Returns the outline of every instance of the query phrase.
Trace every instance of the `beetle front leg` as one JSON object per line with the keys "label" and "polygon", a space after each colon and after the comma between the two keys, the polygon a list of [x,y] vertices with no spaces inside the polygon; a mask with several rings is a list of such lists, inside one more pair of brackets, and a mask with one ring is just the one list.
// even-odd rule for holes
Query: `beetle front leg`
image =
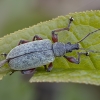
{"label": "beetle front leg", "polygon": [[32,41],[39,40],[43,40],[40,36],[36,35],[34,36]]}
{"label": "beetle front leg", "polygon": [[58,38],[57,34],[54,33],[56,32],[60,32],[61,31],[68,30],[69,31],[71,23],[74,19],[72,17],[69,19],[69,23],[67,27],[58,29],[52,31],[52,41],[55,42],[53,43],[58,42]]}
{"label": "beetle front leg", "polygon": [[18,45],[23,44],[29,42],[28,40],[20,40],[18,44]]}
{"label": "beetle front leg", "polygon": [[80,62],[80,56],[83,55],[89,56],[89,52],[84,52],[86,53],[80,52],[77,53],[78,57],[77,58],[73,57],[65,56],[66,55],[62,56],[68,60],[68,61],[72,63],[79,64]]}

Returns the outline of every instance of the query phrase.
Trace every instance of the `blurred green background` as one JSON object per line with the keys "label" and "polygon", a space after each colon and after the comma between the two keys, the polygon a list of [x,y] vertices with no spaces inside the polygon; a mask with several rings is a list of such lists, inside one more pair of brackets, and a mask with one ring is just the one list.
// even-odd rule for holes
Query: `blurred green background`
{"label": "blurred green background", "polygon": [[[100,1],[98,0],[0,0],[0,37],[2,37],[7,34],[12,33],[15,31],[20,30],[27,27],[31,26],[40,22],[48,20],[56,17],[61,15],[65,15],[71,12],[76,12],[89,10],[93,10],[100,9],[99,5],[100,3]],[[99,96],[100,91],[100,87],[98,86],[87,85],[83,84],[67,83],[29,83],[28,80],[30,79],[31,75],[23,75],[19,72],[17,72],[12,75],[5,76],[3,80],[0,81],[0,100],[99,100],[100,98],[100,94]]]}

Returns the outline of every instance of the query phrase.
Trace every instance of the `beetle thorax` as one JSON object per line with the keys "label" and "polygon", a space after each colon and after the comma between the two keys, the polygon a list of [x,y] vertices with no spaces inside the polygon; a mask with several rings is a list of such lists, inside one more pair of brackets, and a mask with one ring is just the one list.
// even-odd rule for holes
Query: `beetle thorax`
{"label": "beetle thorax", "polygon": [[63,43],[57,42],[53,44],[53,51],[55,56],[63,56],[66,52],[65,44]]}

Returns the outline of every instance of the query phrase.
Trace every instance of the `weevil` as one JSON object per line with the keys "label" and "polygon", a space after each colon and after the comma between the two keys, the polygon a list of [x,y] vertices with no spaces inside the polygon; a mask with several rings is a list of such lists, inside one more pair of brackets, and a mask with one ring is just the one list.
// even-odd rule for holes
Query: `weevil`
{"label": "weevil", "polygon": [[[73,44],[70,43],[72,42],[64,43],[58,42],[58,35],[55,33],[58,32],[66,30],[69,31],[70,27],[71,24],[74,19],[73,18],[72,16],[69,20],[68,26],[64,28],[58,29],[56,29],[51,32],[52,36],[52,41],[48,39],[43,39],[39,36],[37,35],[36,34],[33,38],[32,42],[25,40],[19,40],[21,41],[17,44],[19,45],[15,47],[7,54],[2,54],[5,55],[6,59],[0,62],[0,67],[4,65],[7,61],[9,65],[12,70],[12,73],[16,71],[21,71],[21,73],[26,74],[30,74],[34,72],[37,67],[39,67],[44,66],[45,70],[49,72],[51,71],[53,67],[53,63],[52,63],[55,59],[55,57],[60,57],[62,56],[70,62],[72,63],[79,64],[80,62],[80,57],[81,55],[85,55],[88,56],[89,54],[89,52],[79,52],[77,53],[78,57],[77,58],[73,57],[66,56],[65,54],[73,51],[74,50],[79,50],[80,48],[79,43],[81,42],[91,34],[96,32],[100,30],[100,29],[98,29],[94,31],[89,33],[79,41],[77,43]],[[46,66],[48,63],[48,67]],[[52,42],[53,40],[53,44]]]}

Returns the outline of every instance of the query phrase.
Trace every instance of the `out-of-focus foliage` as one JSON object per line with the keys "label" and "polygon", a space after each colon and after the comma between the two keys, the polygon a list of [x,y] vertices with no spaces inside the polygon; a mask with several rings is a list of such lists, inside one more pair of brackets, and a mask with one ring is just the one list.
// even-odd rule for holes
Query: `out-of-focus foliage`
{"label": "out-of-focus foliage", "polygon": [[9,100],[7,99],[14,100],[31,100],[32,99],[32,95],[34,96],[36,96],[32,94],[35,94],[33,93],[33,89],[31,87],[31,83],[30,86],[28,82],[24,82],[20,77],[20,74],[19,73],[15,73],[15,74],[10,76],[9,74],[6,78],[5,76],[4,78],[0,83],[0,100],[2,98],[4,100]]}

